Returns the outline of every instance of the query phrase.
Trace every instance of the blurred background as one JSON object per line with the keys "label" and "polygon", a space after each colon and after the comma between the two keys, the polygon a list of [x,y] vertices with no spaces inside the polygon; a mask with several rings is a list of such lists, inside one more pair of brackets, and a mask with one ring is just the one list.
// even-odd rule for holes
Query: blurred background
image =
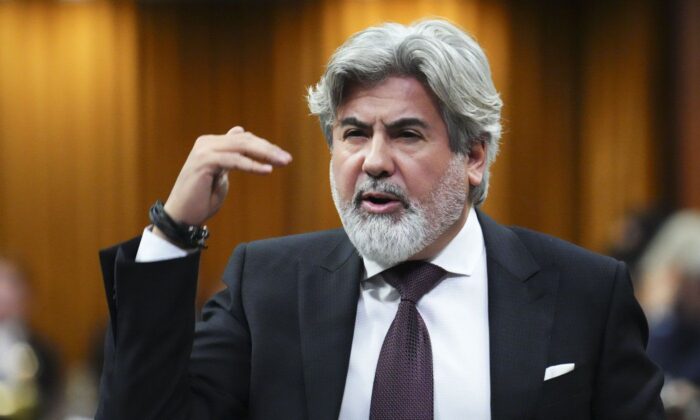
{"label": "blurred background", "polygon": [[[698,418],[695,386],[700,380],[700,279],[700,232],[697,228],[700,191],[700,1],[690,0],[496,0],[140,1],[64,1],[0,0],[0,418],[76,418],[93,414],[100,347],[107,312],[96,251],[139,234],[148,222],[147,209],[157,199],[165,199],[194,141],[200,134],[221,133],[238,124],[282,146],[294,156],[293,164],[267,177],[232,174],[230,198],[210,226],[212,236],[203,258],[199,292],[201,301],[220,287],[219,277],[234,246],[243,241],[340,226],[328,187],[328,151],[316,121],[308,115],[304,89],[317,81],[329,56],[351,33],[384,21],[407,23],[426,16],[447,17],[475,36],[486,52],[505,105],[502,151],[493,168],[492,187],[484,209],[498,221],[543,231],[628,261],[634,270],[637,291],[651,323],[654,356],[675,379],[663,394],[673,418]],[[679,296],[698,296],[680,303]]]}

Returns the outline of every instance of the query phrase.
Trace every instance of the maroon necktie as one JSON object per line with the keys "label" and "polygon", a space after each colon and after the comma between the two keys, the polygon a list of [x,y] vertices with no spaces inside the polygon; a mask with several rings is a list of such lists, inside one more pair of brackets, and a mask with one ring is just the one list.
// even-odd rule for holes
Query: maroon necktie
{"label": "maroon necktie", "polygon": [[397,313],[388,331],[382,346],[376,369],[370,409],[370,420],[418,420],[433,419],[433,376],[432,353],[429,334],[424,322],[415,305],[424,294],[431,290],[445,273],[443,269],[430,263],[419,261],[408,261],[390,269],[383,273],[384,280],[399,291],[401,299]]}

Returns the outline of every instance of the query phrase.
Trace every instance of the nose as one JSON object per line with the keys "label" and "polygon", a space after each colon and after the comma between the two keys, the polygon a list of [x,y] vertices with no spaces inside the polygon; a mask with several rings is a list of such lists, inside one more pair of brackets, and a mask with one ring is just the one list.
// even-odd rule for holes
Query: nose
{"label": "nose", "polygon": [[394,162],[392,154],[391,146],[383,135],[376,133],[375,134],[366,146],[368,149],[365,156],[362,168],[363,171],[373,178],[379,178],[388,177],[392,175],[394,171]]}

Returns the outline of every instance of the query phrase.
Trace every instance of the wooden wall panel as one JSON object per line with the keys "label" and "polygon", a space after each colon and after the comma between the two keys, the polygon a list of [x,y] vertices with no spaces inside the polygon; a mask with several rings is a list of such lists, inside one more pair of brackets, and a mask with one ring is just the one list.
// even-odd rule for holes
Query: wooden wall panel
{"label": "wooden wall panel", "polygon": [[317,229],[339,227],[340,223],[331,199],[328,177],[328,167],[329,151],[317,120],[310,116],[305,100],[306,88],[316,82],[322,73],[325,62],[323,56],[327,42],[321,8],[311,3],[304,3],[302,7],[291,4],[282,5],[276,11],[274,31],[273,101],[275,124],[275,139],[280,139],[295,159],[285,170],[284,192],[286,205],[285,212],[287,228],[291,233],[299,233]]}
{"label": "wooden wall panel", "polygon": [[676,104],[675,108],[678,112],[675,123],[676,128],[673,132],[677,134],[679,160],[675,172],[678,180],[679,200],[682,207],[700,210],[700,24],[700,2],[693,0],[681,0],[676,14],[675,39],[677,41],[675,77],[676,83]]}
{"label": "wooden wall panel", "polygon": [[133,9],[128,4],[92,3],[83,5],[37,2],[5,2],[0,5],[0,205],[0,245],[22,256],[29,262],[33,286],[32,321],[39,330],[59,345],[65,359],[74,360],[85,354],[89,338],[106,312],[97,259],[97,248],[133,233],[137,226],[136,204],[140,188],[135,176],[138,164],[136,100],[137,96],[135,24]]}
{"label": "wooden wall panel", "polygon": [[657,120],[653,110],[658,104],[653,103],[654,93],[653,82],[656,78],[658,52],[654,37],[656,11],[652,3],[622,0],[614,2],[595,1],[586,9],[585,34],[581,59],[582,78],[581,113],[580,216],[581,234],[580,241],[583,245],[599,250],[605,249],[610,239],[610,224],[621,218],[631,209],[645,208],[654,203],[659,186],[660,172],[654,141],[663,141],[655,138]]}
{"label": "wooden wall panel", "polygon": [[511,76],[509,80],[510,97],[504,105],[509,111],[505,119],[504,154],[510,157],[507,167],[497,166],[496,177],[504,176],[510,188],[503,210],[505,221],[538,229],[572,241],[577,241],[576,231],[577,201],[576,178],[578,137],[578,78],[577,57],[578,39],[576,10],[563,3],[554,3],[548,8],[538,7],[538,1],[513,2],[510,47]]}

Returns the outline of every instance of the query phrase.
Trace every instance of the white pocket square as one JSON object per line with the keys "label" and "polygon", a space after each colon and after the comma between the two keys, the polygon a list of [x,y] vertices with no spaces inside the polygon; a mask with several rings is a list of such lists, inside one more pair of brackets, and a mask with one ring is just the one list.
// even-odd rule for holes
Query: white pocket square
{"label": "white pocket square", "polygon": [[549,380],[573,371],[575,367],[575,363],[565,363],[567,364],[562,364],[551,366],[546,368],[544,376],[544,381]]}

